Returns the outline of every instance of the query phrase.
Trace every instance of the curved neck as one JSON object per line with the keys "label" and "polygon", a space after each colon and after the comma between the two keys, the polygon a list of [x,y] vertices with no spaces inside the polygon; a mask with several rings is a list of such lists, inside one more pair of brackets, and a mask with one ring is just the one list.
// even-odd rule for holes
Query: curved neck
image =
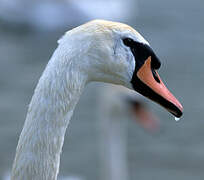
{"label": "curved neck", "polygon": [[60,159],[60,154],[62,150],[65,132],[74,109],[78,101],[82,91],[88,79],[76,68],[73,57],[65,64],[63,60],[63,56],[59,56],[58,49],[56,51],[48,64],[36,88],[29,107],[25,123],[17,146],[16,155],[13,166],[11,180],[56,180],[59,169]]}

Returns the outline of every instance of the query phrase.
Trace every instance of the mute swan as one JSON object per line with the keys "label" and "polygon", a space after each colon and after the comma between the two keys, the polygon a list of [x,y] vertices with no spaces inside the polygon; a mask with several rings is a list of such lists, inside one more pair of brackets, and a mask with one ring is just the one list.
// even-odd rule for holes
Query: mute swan
{"label": "mute swan", "polygon": [[139,33],[129,26],[125,24],[101,20],[94,20],[69,31],[59,40],[59,44],[44,71],[38,83],[28,109],[28,111],[24,126],[20,136],[17,148],[11,176],[11,180],[56,180],[59,171],[60,157],[64,140],[65,132],[75,107],[86,84],[92,81],[99,81],[122,85],[135,90],[163,106],[170,112],[177,117],[182,116],[182,106],[179,102],[167,89],[161,80],[156,70],[160,67],[160,62],[154,53],[149,44]]}

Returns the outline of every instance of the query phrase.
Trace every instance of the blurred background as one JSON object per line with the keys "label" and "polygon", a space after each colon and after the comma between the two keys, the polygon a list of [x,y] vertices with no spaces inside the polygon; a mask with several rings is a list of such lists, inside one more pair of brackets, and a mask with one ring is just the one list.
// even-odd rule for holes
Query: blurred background
{"label": "blurred background", "polygon": [[[204,87],[203,83],[204,77],[203,73],[204,63],[204,0],[173,0],[169,1],[157,0],[152,1],[146,0],[50,0],[0,0],[0,179],[6,179],[11,169],[18,138],[22,129],[30,100],[37,82],[49,59],[57,45],[57,41],[67,30],[93,19],[98,18],[123,22],[132,26],[142,34],[150,43],[162,62],[162,66],[159,72],[161,76],[175,96],[180,100],[184,107],[184,115],[179,122],[174,121],[174,117],[157,105],[146,100],[142,103],[149,104],[151,113],[161,121],[154,132],[145,129],[125,112],[121,111],[123,102],[122,97],[120,103],[105,96],[110,93],[114,96],[115,88],[101,83],[91,83],[85,90],[70,122],[63,149],[59,175],[61,179],[84,180],[112,180],[119,174],[118,180],[132,180],[137,179],[144,180],[148,179],[167,180],[177,179],[182,180],[199,180],[204,178],[204,123],[203,119],[204,115]],[[105,108],[108,103],[109,108]]]}

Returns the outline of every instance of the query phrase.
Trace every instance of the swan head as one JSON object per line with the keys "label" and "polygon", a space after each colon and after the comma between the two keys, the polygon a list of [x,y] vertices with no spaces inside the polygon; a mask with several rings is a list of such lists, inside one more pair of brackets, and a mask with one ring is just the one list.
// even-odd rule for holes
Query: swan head
{"label": "swan head", "polygon": [[161,105],[176,117],[181,117],[183,109],[179,101],[171,94],[162,81],[157,71],[160,67],[161,63],[159,59],[155,54],[150,45],[135,29],[125,24],[115,22],[100,20],[94,20],[71,30],[66,33],[65,38],[61,38],[60,42],[66,41],[72,44],[77,44],[76,46],[78,50],[83,51],[83,57],[78,57],[84,59],[80,70],[87,73],[89,81],[99,81],[122,85],[128,88],[133,89],[143,95]]}

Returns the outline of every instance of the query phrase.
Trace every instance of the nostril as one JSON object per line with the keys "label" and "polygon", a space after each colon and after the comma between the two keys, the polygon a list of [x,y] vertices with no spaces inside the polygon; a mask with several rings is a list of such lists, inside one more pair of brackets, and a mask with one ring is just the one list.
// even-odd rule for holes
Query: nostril
{"label": "nostril", "polygon": [[155,80],[159,83],[160,83],[160,80],[155,70],[153,69],[152,68],[152,73]]}

